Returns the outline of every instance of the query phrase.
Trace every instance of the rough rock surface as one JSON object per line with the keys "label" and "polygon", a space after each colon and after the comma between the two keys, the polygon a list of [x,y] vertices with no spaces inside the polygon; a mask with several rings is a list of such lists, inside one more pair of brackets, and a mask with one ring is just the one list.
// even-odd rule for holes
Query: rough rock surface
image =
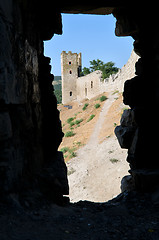
{"label": "rough rock surface", "polygon": [[[0,2],[0,95],[0,193],[5,195],[14,192],[24,192],[30,189],[36,189],[40,187],[41,177],[46,173],[45,169],[47,168],[51,174],[55,176],[50,183],[50,190],[56,194],[61,196],[68,191],[67,172],[62,170],[64,165],[63,157],[57,153],[58,147],[62,140],[63,135],[59,118],[59,113],[57,109],[57,103],[53,91],[52,85],[53,75],[50,74],[51,67],[49,64],[51,60],[43,55],[43,40],[51,38],[54,33],[61,33],[61,15],[53,10],[52,22],[50,26],[48,19],[49,14],[48,4],[43,10],[41,1],[38,4],[38,9],[35,1],[18,1],[7,0]],[[54,179],[64,186],[57,188]],[[61,179],[65,179],[65,182],[61,181]]]}
{"label": "rough rock surface", "polygon": [[142,195],[135,192],[125,192],[116,198],[106,203],[95,203],[87,201],[67,205],[62,207],[55,205],[43,204],[39,206],[37,199],[32,199],[32,208],[22,208],[15,196],[12,196],[12,202],[10,199],[10,206],[0,203],[0,223],[1,227],[0,234],[0,239],[5,240],[22,240],[20,239],[29,240],[27,239],[42,240],[50,239],[61,240],[65,239],[70,240],[78,239],[77,240],[89,239],[92,240],[101,240],[105,239],[112,240],[120,239],[125,240],[134,240],[138,239],[147,240],[159,240],[159,200],[157,192],[153,195],[146,194]]}
{"label": "rough rock surface", "polygon": [[[159,130],[157,127],[157,118],[159,102],[159,85],[158,81],[159,71],[159,52],[158,33],[156,29],[156,24],[158,21],[158,9],[151,4],[137,5],[136,0],[131,6],[125,1],[105,1],[104,8],[100,4],[87,6],[83,5],[66,3],[60,8],[61,3],[58,4],[58,8],[52,8],[52,4],[50,0],[46,0],[45,5],[42,1],[38,1],[32,0],[7,0],[0,2],[0,112],[1,117],[0,126],[0,193],[2,197],[17,192],[25,192],[38,189],[41,182],[40,177],[48,179],[50,186],[50,193],[53,189],[57,189],[56,194],[61,198],[68,190],[67,176],[59,175],[67,172],[62,170],[64,163],[60,165],[60,169],[55,168],[58,153],[57,148],[61,141],[63,136],[55,97],[53,93],[52,83],[53,77],[50,73],[49,59],[43,55],[43,40],[48,40],[56,33],[62,33],[61,10],[65,12],[69,9],[70,12],[99,13],[104,11],[109,14],[113,12],[113,14],[117,19],[115,32],[117,36],[131,36],[135,39],[134,46],[135,52],[141,57],[136,64],[136,77],[132,78],[125,83],[124,92],[124,103],[128,104],[135,115],[135,121],[137,125],[136,130],[128,145],[128,155],[127,160],[130,164],[132,176],[135,184],[135,188],[141,191],[152,191],[158,189],[158,181],[159,175],[156,169],[159,169],[158,152],[158,141],[155,140],[159,134]],[[146,17],[148,13],[153,13],[150,18]],[[65,184],[61,189],[61,185],[64,178]],[[108,6],[111,2],[112,6]],[[76,12],[77,5],[79,7]]]}

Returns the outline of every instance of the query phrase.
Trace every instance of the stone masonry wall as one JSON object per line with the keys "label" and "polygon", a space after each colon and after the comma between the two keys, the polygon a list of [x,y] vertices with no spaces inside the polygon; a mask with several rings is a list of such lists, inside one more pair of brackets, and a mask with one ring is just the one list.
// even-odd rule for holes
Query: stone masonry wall
{"label": "stone masonry wall", "polygon": [[99,86],[103,85],[102,78],[102,72],[99,70],[96,71],[91,73],[85,76],[77,78],[77,101],[80,101],[86,98],[90,99],[98,95],[103,92],[104,92],[102,88]]}
{"label": "stone masonry wall", "polygon": [[105,84],[106,93],[107,91],[118,90],[119,92],[123,92],[124,88],[124,84],[126,80],[131,78],[135,77],[135,65],[139,58],[139,56],[133,51],[131,53],[130,57],[127,62],[117,73],[112,75],[108,78],[104,80]]}
{"label": "stone masonry wall", "polygon": [[[54,8],[50,0],[43,1],[27,0],[6,0],[0,2],[0,113],[0,192],[1,196],[0,200],[12,193],[16,193],[21,196],[28,191],[34,191],[35,189],[44,196],[50,199],[58,202],[63,200],[63,194],[68,194],[67,172],[62,155],[57,149],[63,137],[56,100],[53,92],[52,83],[53,77],[50,72],[49,58],[43,56],[43,41],[51,39],[54,33],[62,34],[62,25],[60,11]],[[135,2],[124,6],[120,1],[113,1],[115,5],[110,8],[117,20],[115,32],[117,36],[131,36],[135,39],[134,46],[135,52],[141,57],[136,64],[136,76],[126,81],[123,95],[125,104],[130,106],[129,111],[125,112],[121,120],[121,124],[118,129],[118,138],[121,146],[128,149],[128,155],[127,160],[130,164],[130,172],[136,189],[140,191],[151,191],[159,188],[158,136],[159,132],[157,125],[159,101],[159,48],[158,33],[156,28],[158,20],[158,9],[151,4],[139,5]],[[81,4],[80,11],[86,10],[84,5]],[[70,4],[69,9],[73,13],[75,10],[75,5],[72,9]],[[150,13],[154,13],[149,17]]]}
{"label": "stone masonry wall", "polygon": [[[159,171],[158,148],[158,141],[157,137],[159,134],[159,130],[156,123],[159,103],[159,61],[159,44],[157,32],[154,22],[158,22],[158,15],[157,10],[152,6],[144,6],[144,12],[140,5],[140,7],[136,8],[135,3],[133,7],[119,8],[114,11],[114,15],[117,19],[115,32],[117,36],[132,36],[134,39],[134,50],[140,57],[136,64],[136,76],[127,80],[124,85],[123,100],[124,104],[129,105],[130,109],[124,112],[122,117],[120,126],[117,127],[115,131],[122,148],[128,148],[128,153],[127,160],[130,165],[130,172],[136,189],[143,192],[156,191],[159,186]],[[147,13],[153,13],[149,19]],[[149,29],[148,26],[152,26]]]}
{"label": "stone masonry wall", "polygon": [[[39,9],[35,8],[36,4],[35,1],[6,0],[0,2],[0,96],[0,190],[1,196],[15,192],[25,192],[29,189],[38,189],[47,196],[47,194],[53,198],[60,197],[64,194],[68,194],[68,188],[66,168],[61,153],[56,152],[63,137],[56,99],[53,93],[52,83],[53,77],[50,73],[51,67],[49,64],[50,59],[43,56],[43,40],[52,36],[54,32],[60,32],[61,22],[60,14],[56,13],[53,18],[52,29],[48,22],[47,31],[43,26],[47,17],[46,17],[43,23],[39,22],[39,17],[42,9],[39,1]],[[56,23],[58,27],[55,27]]]}
{"label": "stone masonry wall", "polygon": [[[116,91],[123,92],[124,83],[126,80],[135,76],[135,64],[139,58],[139,57],[133,50],[129,59],[127,63],[115,74],[110,75],[110,77],[106,79],[102,80],[102,72],[99,70],[93,72],[85,76],[80,77],[79,78],[77,74],[78,70],[77,57],[78,55],[75,53],[70,55],[70,51],[67,55],[65,52],[62,52],[62,59],[61,63],[62,71],[62,93],[63,103],[65,103],[69,102],[73,100],[81,101],[86,98],[90,99],[104,92]],[[72,68],[72,74],[68,73]],[[72,96],[70,96],[70,92],[72,92]],[[69,62],[71,62],[70,66]]]}
{"label": "stone masonry wall", "polygon": [[76,81],[79,75],[79,70],[81,67],[81,54],[73,53],[70,50],[67,54],[64,50],[61,54],[61,64],[62,82],[62,103],[66,103],[77,99],[77,85]]}

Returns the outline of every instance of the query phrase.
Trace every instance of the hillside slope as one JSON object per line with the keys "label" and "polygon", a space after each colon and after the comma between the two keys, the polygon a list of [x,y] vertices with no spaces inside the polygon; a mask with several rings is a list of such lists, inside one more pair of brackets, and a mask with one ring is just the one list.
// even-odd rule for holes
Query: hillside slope
{"label": "hillside slope", "polygon": [[[64,152],[65,161],[68,161],[71,157],[70,152],[75,151],[86,144],[87,143],[89,138],[92,133],[93,129],[101,111],[105,101],[107,101],[107,100],[101,102],[100,98],[104,95],[106,100],[107,99],[107,93],[100,95],[90,100],[86,99],[80,103],[76,102],[72,102],[66,105],[59,104],[58,108],[60,111],[60,119],[61,117],[63,131],[65,135],[61,144],[59,148],[61,150]],[[72,132],[72,136],[68,137],[67,136],[67,132]],[[70,106],[73,108],[69,109],[65,106]],[[68,149],[71,151],[66,151]]]}
{"label": "hillside slope", "polygon": [[[106,93],[103,95],[108,97],[106,100],[102,102],[100,100],[101,95],[89,101],[87,99],[80,104],[76,103],[71,104],[72,110],[60,105],[59,108],[61,111],[61,117],[63,125],[63,130],[65,134],[71,129],[75,135],[71,137],[65,137],[60,147],[64,153],[68,168],[70,191],[70,197],[71,201],[88,200],[96,202],[102,202],[110,199],[120,193],[120,182],[123,176],[128,175],[128,165],[125,160],[127,151],[121,149],[114,134],[114,128],[119,123],[124,107],[122,100],[122,95],[117,91]],[[96,115],[92,120],[87,122],[91,115]],[[69,120],[71,118],[74,125],[70,126]],[[84,111],[82,110],[86,103],[89,104]],[[96,109],[95,105],[100,103],[100,107]],[[75,124],[76,120],[80,122],[79,124]]]}

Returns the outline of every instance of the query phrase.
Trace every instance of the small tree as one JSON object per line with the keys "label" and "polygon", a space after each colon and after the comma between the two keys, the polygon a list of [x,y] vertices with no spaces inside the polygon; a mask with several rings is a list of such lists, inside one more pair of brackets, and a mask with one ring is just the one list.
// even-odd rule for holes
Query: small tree
{"label": "small tree", "polygon": [[102,65],[102,66],[100,70],[102,71],[103,75],[103,79],[107,78],[112,74],[114,74],[118,72],[118,68],[114,66],[115,64],[115,63],[111,61],[109,62],[108,62]]}
{"label": "small tree", "polygon": [[82,73],[82,75],[86,75],[90,73],[90,69],[85,67],[84,66]]}
{"label": "small tree", "polygon": [[90,68],[88,68],[84,67],[83,70],[82,74],[85,75],[90,74],[88,73],[93,72],[97,70],[101,70],[102,72],[103,79],[107,78],[112,74],[114,74],[118,72],[118,68],[114,66],[115,64],[115,63],[111,61],[106,63],[105,63],[99,59],[95,60],[90,61]]}

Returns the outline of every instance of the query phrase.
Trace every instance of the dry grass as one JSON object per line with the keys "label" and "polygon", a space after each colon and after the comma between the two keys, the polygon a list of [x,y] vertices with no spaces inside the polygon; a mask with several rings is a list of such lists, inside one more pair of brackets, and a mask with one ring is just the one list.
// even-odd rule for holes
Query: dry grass
{"label": "dry grass", "polygon": [[[60,110],[60,116],[62,123],[62,127],[64,134],[65,134],[70,131],[74,132],[74,136],[70,137],[64,137],[62,142],[59,148],[59,150],[66,147],[70,149],[70,152],[74,152],[78,149],[86,144],[90,137],[97,121],[101,110],[105,102],[100,102],[100,97],[104,95],[108,97],[108,93],[104,93],[90,100],[86,99],[79,104],[78,102],[73,102],[66,104],[72,106],[72,110],[65,107],[61,104],[58,105],[58,109]],[[123,109],[122,98],[121,93],[120,95],[119,93],[117,98],[110,108],[107,115],[106,115],[104,123],[101,131],[99,135],[99,142],[102,142],[106,138],[114,134],[114,129],[116,124],[118,125],[120,121],[122,110]],[[72,155],[71,156],[69,152],[65,152],[67,153],[64,153],[65,161],[68,161],[74,154]],[[70,118],[73,118],[72,122],[72,126],[66,121]],[[81,110],[87,102],[89,104],[85,110]],[[88,118],[89,119],[91,115],[95,115],[95,116],[92,120],[88,122]],[[101,104],[99,108],[95,108],[96,103],[97,104]],[[76,124],[77,120],[83,120],[78,124]]]}
{"label": "dry grass", "polygon": [[99,142],[101,142],[107,138],[113,135],[114,134],[114,130],[116,126],[116,125],[120,125],[121,114],[123,113],[124,103],[123,105],[122,98],[122,94],[120,93],[119,92],[118,96],[115,101],[111,106],[109,109],[108,113],[105,117],[105,119],[104,123],[102,127],[102,129],[99,135]]}
{"label": "dry grass", "polygon": [[[80,147],[86,144],[92,132],[96,122],[98,118],[102,107],[104,103],[104,102],[101,103],[99,98],[103,95],[107,95],[106,93],[98,96],[90,100],[86,99],[80,103],[80,104],[76,102],[72,102],[67,104],[72,106],[72,110],[65,107],[61,104],[58,105],[58,109],[60,110],[60,118],[62,122],[62,129],[64,133],[69,132],[67,131],[72,131],[76,134],[75,135],[71,137],[64,137],[62,142],[59,148],[59,150],[64,147],[69,147],[70,149],[74,149],[75,151]],[[70,119],[68,118],[73,118],[75,119],[71,121],[75,123],[76,123],[76,120],[82,120],[80,119],[84,120],[78,124],[74,124],[71,128],[70,123],[67,123],[67,119]],[[89,104],[85,110],[81,110],[87,102]],[[88,118],[89,119],[91,115],[95,115],[95,116],[92,120],[88,122]],[[94,104],[97,104],[100,103],[100,107],[96,109]],[[66,152],[65,157],[65,161],[69,160],[69,155],[68,157]]]}

